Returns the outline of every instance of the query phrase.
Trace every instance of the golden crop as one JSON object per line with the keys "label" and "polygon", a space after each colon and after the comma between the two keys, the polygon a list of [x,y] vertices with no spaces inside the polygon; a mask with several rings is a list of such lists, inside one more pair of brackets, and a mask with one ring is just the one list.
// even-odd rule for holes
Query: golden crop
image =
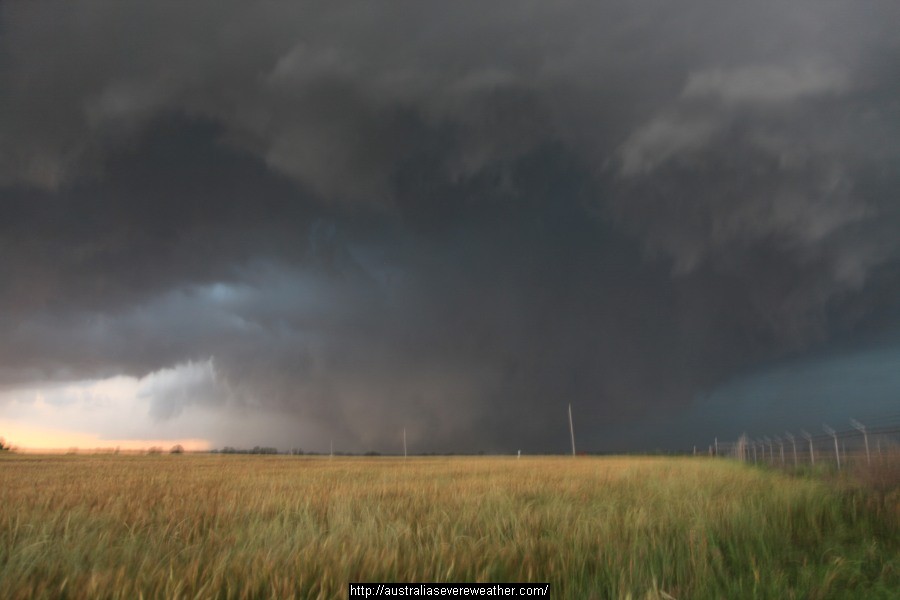
{"label": "golden crop", "polygon": [[812,478],[798,478],[717,459],[547,457],[543,458],[374,458],[210,455],[92,456],[6,456],[0,458],[0,598],[346,598],[348,581],[455,582],[551,582],[551,598],[767,598],[890,597],[900,588],[900,531],[866,507],[865,497]]}

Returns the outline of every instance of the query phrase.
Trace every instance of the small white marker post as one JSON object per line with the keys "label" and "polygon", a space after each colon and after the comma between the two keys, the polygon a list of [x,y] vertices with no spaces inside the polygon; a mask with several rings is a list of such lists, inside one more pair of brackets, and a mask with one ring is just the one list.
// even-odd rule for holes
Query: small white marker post
{"label": "small white marker post", "polygon": [[836,431],[827,425],[823,425],[823,429],[825,432],[833,437],[835,449],[837,464],[837,468],[839,472],[841,468],[840,454],[836,432]]}
{"label": "small white marker post", "polygon": [[867,465],[871,464],[868,440],[867,433],[865,426],[861,423],[854,419],[850,420],[852,426],[856,429],[861,432],[864,438],[867,460]]}
{"label": "small white marker post", "polygon": [[786,432],[785,435],[791,443],[793,448],[793,453],[794,465],[795,469],[798,465],[796,445],[796,441],[794,436],[790,432]]}
{"label": "small white marker post", "polygon": [[521,457],[521,450],[518,450],[517,457],[517,459],[520,459]]}
{"label": "small white marker post", "polygon": [[782,465],[783,467],[785,463],[784,450],[784,445],[783,441],[779,435],[775,439],[778,444],[779,444],[780,448],[780,456]]}
{"label": "small white marker post", "polygon": [[572,455],[576,457],[576,452],[573,423],[571,402],[568,406],[568,411],[570,430],[571,443],[572,451]]}
{"label": "small white marker post", "polygon": [[810,452],[811,466],[815,466],[814,448],[811,434],[810,434],[804,430],[800,431],[802,437],[803,437],[807,440],[809,444]]}

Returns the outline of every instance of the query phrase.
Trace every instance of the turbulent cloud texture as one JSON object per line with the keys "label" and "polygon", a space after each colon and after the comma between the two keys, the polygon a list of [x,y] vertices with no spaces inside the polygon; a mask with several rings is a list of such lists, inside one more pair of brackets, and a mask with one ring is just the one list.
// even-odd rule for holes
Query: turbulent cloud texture
{"label": "turbulent cloud texture", "polygon": [[349,450],[390,449],[403,425],[421,450],[558,450],[565,435],[564,405],[576,404],[588,447],[604,448],[605,432],[653,414],[682,411],[699,395],[755,367],[830,347],[850,347],[899,324],[900,58],[896,2],[759,2],[734,6],[711,1],[569,2],[248,5],[244,4],[9,3],[0,10],[0,385],[6,389],[126,375],[137,378],[147,421],[165,424],[194,409],[218,416],[208,433],[217,445],[236,443],[233,424],[262,413],[283,424],[240,433],[264,445],[321,447],[334,438]]}

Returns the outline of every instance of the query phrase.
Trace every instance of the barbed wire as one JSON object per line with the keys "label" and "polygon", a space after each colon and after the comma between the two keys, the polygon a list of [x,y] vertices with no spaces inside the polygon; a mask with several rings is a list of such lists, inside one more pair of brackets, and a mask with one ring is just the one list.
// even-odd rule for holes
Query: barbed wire
{"label": "barbed wire", "polygon": [[849,428],[837,430],[824,423],[815,434],[803,429],[751,436],[745,433],[734,441],[721,441],[715,438],[708,451],[709,455],[726,456],[745,461],[777,463],[798,466],[802,457],[803,462],[815,465],[817,460],[821,462],[835,463],[839,469],[848,463],[848,457],[864,456],[867,463],[871,463],[873,456],[881,456],[884,451],[900,446],[900,413],[868,418],[866,424],[851,418]]}

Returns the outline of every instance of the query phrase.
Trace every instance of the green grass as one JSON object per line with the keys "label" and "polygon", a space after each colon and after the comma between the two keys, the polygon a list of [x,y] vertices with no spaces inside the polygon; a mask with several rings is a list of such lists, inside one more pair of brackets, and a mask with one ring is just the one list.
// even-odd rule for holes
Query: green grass
{"label": "green grass", "polygon": [[238,456],[48,456],[8,455],[0,457],[0,592],[1,598],[346,598],[348,581],[550,582],[552,598],[897,598],[900,587],[900,532],[897,494],[759,469],[723,460],[655,458],[334,458]]}

